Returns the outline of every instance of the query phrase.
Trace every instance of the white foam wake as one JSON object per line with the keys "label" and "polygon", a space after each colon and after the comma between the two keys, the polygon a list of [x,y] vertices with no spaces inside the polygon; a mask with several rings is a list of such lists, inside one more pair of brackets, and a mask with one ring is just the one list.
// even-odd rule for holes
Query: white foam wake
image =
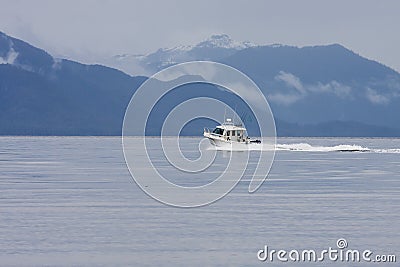
{"label": "white foam wake", "polygon": [[336,152],[334,151],[341,152],[367,152],[372,150],[368,148],[360,146],[361,145],[347,145],[343,144],[334,146],[313,146],[307,143],[299,143],[295,144],[278,144],[276,145],[276,149],[277,151],[281,150],[286,151],[297,151],[318,152]]}
{"label": "white foam wake", "polygon": [[373,152],[380,153],[400,153],[400,149],[374,149]]}
{"label": "white foam wake", "polygon": [[[313,145],[306,143],[295,143],[291,144],[275,144],[275,151],[283,151],[306,152],[359,152],[382,153],[400,153],[400,149],[397,148],[393,149],[384,149],[374,148],[374,149],[357,145],[342,144],[333,146],[321,146]],[[272,147],[267,145],[255,144],[249,144],[246,149],[241,148],[236,150],[234,147],[226,146],[228,147],[210,147],[210,149],[222,150],[237,151],[249,150],[250,151],[271,151]]]}
{"label": "white foam wake", "polygon": [[400,153],[400,149],[396,148],[394,149],[387,149],[371,148],[365,147],[358,145],[353,145],[343,144],[332,146],[314,146],[307,143],[298,143],[294,144],[276,144],[276,151],[293,151],[316,152],[361,152],[384,153]]}

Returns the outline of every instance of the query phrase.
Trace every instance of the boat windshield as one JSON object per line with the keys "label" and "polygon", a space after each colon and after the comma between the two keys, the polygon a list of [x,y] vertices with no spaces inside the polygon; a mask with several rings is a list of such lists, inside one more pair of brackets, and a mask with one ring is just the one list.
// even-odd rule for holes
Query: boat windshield
{"label": "boat windshield", "polygon": [[213,130],[213,134],[214,133],[218,135],[223,135],[223,129],[219,128],[217,128]]}

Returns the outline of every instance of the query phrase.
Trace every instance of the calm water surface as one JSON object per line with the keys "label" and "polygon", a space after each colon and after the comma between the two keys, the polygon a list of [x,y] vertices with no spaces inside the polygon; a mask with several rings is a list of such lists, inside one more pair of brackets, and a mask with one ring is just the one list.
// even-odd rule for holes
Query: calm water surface
{"label": "calm water surface", "polygon": [[[104,137],[0,137],[0,266],[211,266],[281,266],[286,264],[275,262],[260,262],[257,258],[257,251],[268,245],[269,249],[314,249],[318,251],[336,246],[336,240],[344,237],[350,249],[369,249],[378,254],[397,254],[397,263],[373,264],[379,266],[398,266],[400,243],[400,139],[327,139],[285,138],[278,140],[282,149],[278,151],[268,179],[256,193],[248,194],[248,176],[233,191],[224,198],[209,206],[192,209],[173,208],[159,203],[143,193],[133,181],[124,162],[120,138]],[[296,263],[296,266],[365,266],[365,263],[326,262],[320,263]],[[195,154],[199,138],[185,138],[182,143],[186,150]],[[369,150],[364,152],[345,152],[335,151],[338,145],[360,146]],[[163,155],[160,147],[153,147],[152,156],[163,162]],[[191,184],[190,178],[183,181]],[[222,159],[224,151],[220,151]]]}

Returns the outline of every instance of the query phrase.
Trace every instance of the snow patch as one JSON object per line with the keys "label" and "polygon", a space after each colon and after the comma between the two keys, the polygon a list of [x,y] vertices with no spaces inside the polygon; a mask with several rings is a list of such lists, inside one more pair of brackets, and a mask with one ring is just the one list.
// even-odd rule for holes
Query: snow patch
{"label": "snow patch", "polygon": [[235,41],[225,34],[221,34],[219,35],[212,35],[211,37],[204,41],[197,44],[196,47],[218,48],[234,49],[239,50],[254,46],[256,45],[252,43],[247,41],[243,42],[239,42]]}

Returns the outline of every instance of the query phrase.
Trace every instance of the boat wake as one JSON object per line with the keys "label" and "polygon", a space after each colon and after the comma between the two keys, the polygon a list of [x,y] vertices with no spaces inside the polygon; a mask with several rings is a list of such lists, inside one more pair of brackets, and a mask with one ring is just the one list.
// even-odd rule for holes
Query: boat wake
{"label": "boat wake", "polygon": [[329,146],[313,146],[307,143],[298,143],[296,144],[277,144],[276,146],[276,150],[279,151],[297,151],[318,152],[369,152],[372,150],[371,149],[357,145],[347,145],[341,144],[343,145]]}
{"label": "boat wake", "polygon": [[350,145],[344,144],[333,146],[314,146],[307,143],[298,143],[294,144],[276,144],[276,151],[292,151],[315,152],[361,152],[384,153],[400,153],[400,149],[378,149],[365,147],[358,145]]}
{"label": "boat wake", "polygon": [[[295,143],[291,144],[275,144],[275,151],[282,151],[305,152],[352,152],[387,153],[400,153],[400,148],[392,149],[380,149],[364,147],[359,145],[353,145],[343,144],[332,146],[319,146],[313,145],[306,143]],[[248,151],[271,151],[272,147],[267,145],[255,144],[250,144],[246,147]],[[227,147],[216,147],[212,146],[211,149],[226,151],[235,151],[237,150],[233,148]],[[238,149],[237,151],[244,151],[242,149]]]}

